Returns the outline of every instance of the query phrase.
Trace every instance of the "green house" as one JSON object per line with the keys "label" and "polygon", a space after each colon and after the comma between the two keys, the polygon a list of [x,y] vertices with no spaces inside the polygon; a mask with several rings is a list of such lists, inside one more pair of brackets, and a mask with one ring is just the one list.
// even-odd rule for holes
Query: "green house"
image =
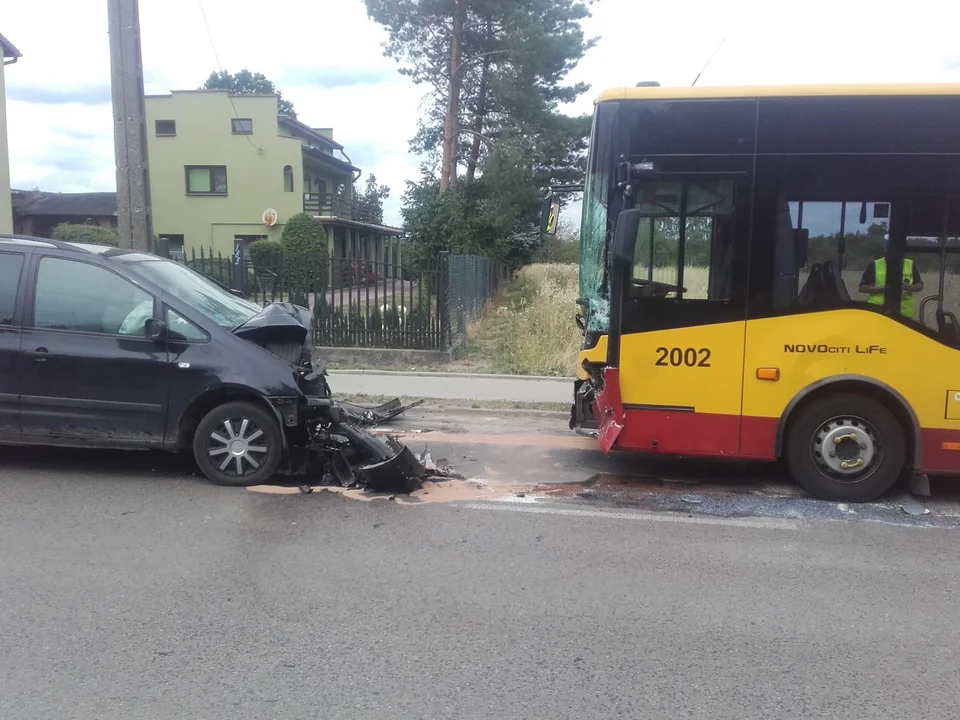
{"label": "green house", "polygon": [[398,263],[402,230],[384,225],[378,209],[355,198],[355,184],[362,172],[343,154],[344,147],[334,140],[332,130],[311,127],[295,119],[278,113],[277,95],[233,94],[223,90],[195,90],[146,97],[146,109],[151,200],[155,235],[168,241],[171,255],[213,252],[227,257],[244,257],[246,246],[259,239],[279,239],[286,219],[304,211],[318,218],[327,230],[331,257],[393,264]]}
{"label": "green house", "polygon": [[15,63],[22,54],[0,33],[0,233],[11,233],[13,229],[8,147],[6,123],[5,92],[4,71],[6,66]]}

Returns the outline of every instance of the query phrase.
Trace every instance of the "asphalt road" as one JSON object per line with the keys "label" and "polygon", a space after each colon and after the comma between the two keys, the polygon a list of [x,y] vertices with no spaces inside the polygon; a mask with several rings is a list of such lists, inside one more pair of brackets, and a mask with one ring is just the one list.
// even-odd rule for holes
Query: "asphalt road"
{"label": "asphalt road", "polygon": [[499,401],[570,404],[573,397],[573,379],[561,378],[475,374],[398,372],[359,370],[330,370],[329,381],[334,393],[342,395],[359,395],[456,400]]}
{"label": "asphalt road", "polygon": [[[728,515],[653,511],[578,493],[538,499],[526,494],[445,502],[362,501],[327,493],[287,495],[213,487],[192,476],[183,461],[156,456],[1,449],[0,465],[0,719],[151,718],[229,719],[248,718],[497,718],[935,718],[955,717],[959,698],[957,529],[838,519],[792,510]],[[540,466],[541,480],[586,478],[605,460],[580,448],[549,447],[539,456],[517,445],[481,444],[462,418],[432,423],[447,432],[430,449],[503,480],[511,467]],[[638,498],[662,492],[641,483]],[[739,481],[732,470],[721,489]]]}

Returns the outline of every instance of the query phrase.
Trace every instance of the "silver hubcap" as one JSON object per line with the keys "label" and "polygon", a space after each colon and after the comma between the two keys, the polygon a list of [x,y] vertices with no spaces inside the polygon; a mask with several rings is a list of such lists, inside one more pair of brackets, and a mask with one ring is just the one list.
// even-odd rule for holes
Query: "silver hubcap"
{"label": "silver hubcap", "polygon": [[841,479],[860,479],[874,469],[878,463],[880,452],[879,438],[874,428],[862,419],[854,417],[839,417],[831,420],[820,427],[814,436],[811,448],[814,460],[823,472]]}
{"label": "silver hubcap", "polygon": [[268,452],[263,431],[252,421],[246,418],[233,418],[224,421],[222,428],[211,432],[208,439],[208,455],[221,472],[238,476],[242,476],[256,471],[260,466],[264,456]]}

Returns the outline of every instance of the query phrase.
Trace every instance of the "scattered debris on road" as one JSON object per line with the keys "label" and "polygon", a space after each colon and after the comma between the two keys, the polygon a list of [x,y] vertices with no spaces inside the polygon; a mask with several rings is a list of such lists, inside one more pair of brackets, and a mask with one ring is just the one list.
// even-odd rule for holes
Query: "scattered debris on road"
{"label": "scattered debris on road", "polygon": [[913,516],[919,516],[929,514],[930,510],[919,503],[910,501],[905,501],[900,506],[901,510],[907,514]]}

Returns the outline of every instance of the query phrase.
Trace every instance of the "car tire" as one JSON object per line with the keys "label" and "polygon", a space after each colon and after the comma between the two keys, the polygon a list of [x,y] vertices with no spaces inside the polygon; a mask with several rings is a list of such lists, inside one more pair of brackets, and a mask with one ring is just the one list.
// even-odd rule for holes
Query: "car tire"
{"label": "car tire", "polygon": [[248,402],[229,402],[214,408],[200,422],[195,433],[193,443],[194,458],[204,476],[211,482],[218,485],[241,487],[260,484],[269,480],[278,468],[283,456],[283,435],[277,418],[255,404]]}
{"label": "car tire", "polygon": [[906,443],[904,431],[894,414],[882,403],[870,397],[854,394],[839,394],[813,401],[800,409],[789,425],[786,438],[785,457],[787,468],[795,481],[816,497],[826,500],[848,502],[868,502],[874,500],[891,488],[903,472],[906,459]]}

